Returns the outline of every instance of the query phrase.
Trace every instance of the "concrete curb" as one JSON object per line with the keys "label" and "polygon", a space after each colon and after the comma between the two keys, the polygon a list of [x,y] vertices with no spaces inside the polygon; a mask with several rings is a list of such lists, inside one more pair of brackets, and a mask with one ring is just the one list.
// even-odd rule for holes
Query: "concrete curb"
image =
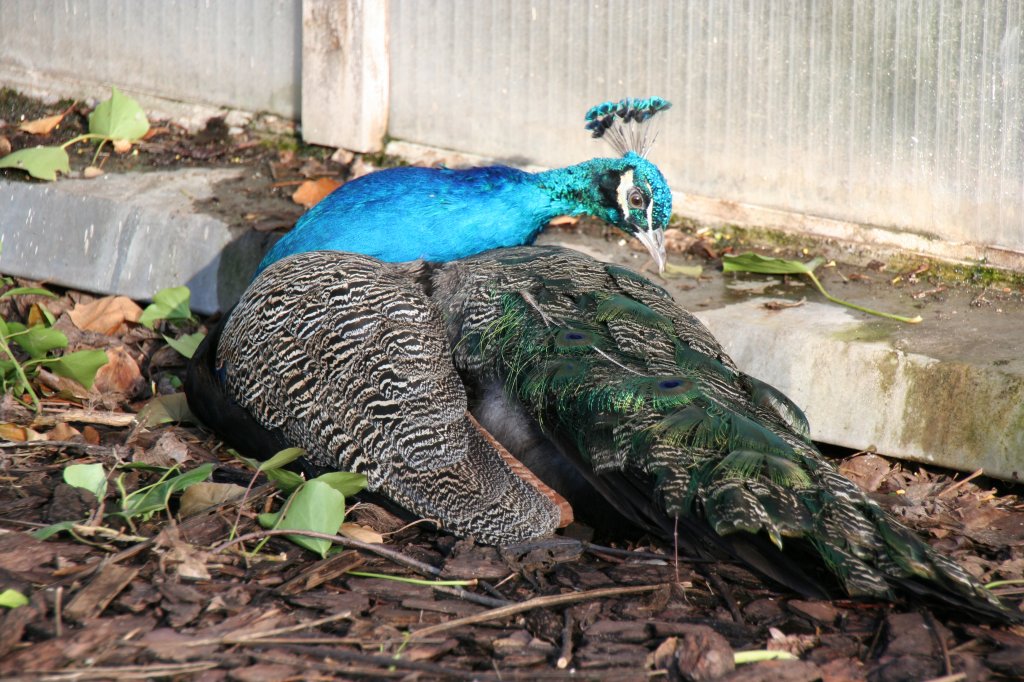
{"label": "concrete curb", "polygon": [[0,272],[99,293],[117,293],[145,301],[161,289],[185,284],[192,290],[192,309],[206,314],[231,305],[244,288],[270,237],[231,227],[218,218],[196,212],[196,202],[211,197],[215,183],[237,177],[242,171],[234,169],[188,169],[173,171],[107,175],[91,180],[69,179],[50,184],[0,181],[0,237],[3,247],[0,257]]}

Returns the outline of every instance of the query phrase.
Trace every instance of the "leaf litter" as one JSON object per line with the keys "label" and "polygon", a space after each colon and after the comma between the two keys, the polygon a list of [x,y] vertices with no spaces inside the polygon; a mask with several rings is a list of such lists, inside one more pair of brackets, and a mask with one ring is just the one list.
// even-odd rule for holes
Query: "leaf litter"
{"label": "leaf litter", "polygon": [[[429,523],[410,524],[370,501],[359,502],[321,529],[327,536],[340,529],[359,550],[307,537],[312,553],[287,540],[287,527],[272,537],[222,547],[227,539],[260,532],[260,517],[272,525],[288,495],[264,477],[300,454],[287,452],[261,474],[227,452],[216,438],[191,423],[171,376],[180,379],[186,360],[176,354],[154,365],[171,325],[185,335],[203,331],[178,305],[167,308],[177,321],[157,320],[153,333],[138,323],[138,314],[70,315],[74,310],[136,310],[123,303],[66,293],[41,304],[80,324],[77,345],[93,344],[134,368],[79,394],[42,387],[40,415],[6,402],[4,434],[0,495],[0,588],[22,595],[28,603],[0,610],[0,676],[62,675],[79,679],[170,675],[212,679],[260,679],[263,675],[439,679],[599,679],[614,675],[629,679],[778,679],[873,680],[924,679],[966,670],[969,680],[1019,670],[1024,629],[959,623],[953,614],[920,612],[911,604],[807,601],[788,595],[732,564],[713,568],[722,582],[709,581],[693,563],[674,564],[672,550],[637,538],[597,535],[600,546],[565,537],[509,550],[484,547],[437,532]],[[842,470],[893,512],[983,580],[1019,580],[1024,574],[1024,508],[1008,487],[980,477],[954,476],[864,453],[844,459]],[[310,509],[322,504],[321,495],[348,499],[354,488],[319,484]],[[73,528],[40,542],[29,531],[57,522]],[[171,482],[202,468],[212,475],[185,488]],[[737,621],[721,595],[723,584],[738,605]],[[1012,604],[1022,588],[1012,583],[1001,589]],[[796,659],[759,660],[782,651]],[[736,653],[759,661],[736,665]],[[374,574],[418,579],[399,583]],[[153,386],[172,387],[170,393],[153,395]],[[101,497],[108,516],[96,515]]]}
{"label": "leaf litter", "polygon": [[[255,472],[209,433],[190,423],[180,388],[187,350],[204,326],[182,313],[179,295],[163,298],[154,331],[141,324],[142,308],[127,299],[64,292],[57,298],[23,296],[0,301],[3,319],[39,322],[47,313],[69,341],[68,350],[101,350],[112,367],[87,390],[71,378],[40,371],[41,413],[35,414],[6,394],[0,406],[0,596],[0,676],[15,679],[118,679],[172,677],[207,680],[336,677],[380,679],[575,679],[890,680],[1011,678],[1024,674],[1024,628],[977,625],[906,603],[804,601],[727,562],[710,568],[674,559],[672,549],[635,537],[596,533],[598,544],[565,537],[502,550],[454,538],[369,501],[349,500],[339,539],[319,556],[287,540],[288,528],[264,538],[258,517],[278,512],[302,479],[282,468]],[[882,504],[984,581],[1008,581],[996,589],[1012,605],[1020,603],[1024,584],[1024,508],[1011,485],[891,461],[870,452],[846,458],[842,468]],[[103,156],[106,169],[133,169],[148,158],[153,167],[244,162],[269,167],[263,187],[277,202],[256,202],[246,189],[243,204],[212,206],[235,223],[261,230],[289,226],[300,213],[289,197],[302,183],[365,173],[373,166],[362,157],[336,162],[257,144],[249,133],[234,137],[215,118],[196,136],[172,125],[152,127],[138,144],[142,155]],[[729,251],[705,235],[672,230],[672,252],[716,260]],[[50,135],[59,142],[85,130],[86,108],[73,102]],[[71,466],[88,468],[87,484],[105,498],[64,480]],[[211,474],[175,492],[173,481],[202,467]],[[71,528],[42,542],[31,531],[61,522]],[[134,499],[143,513],[115,516],[128,495]],[[1,130],[20,149],[30,132]],[[746,663],[783,652],[800,658]],[[418,579],[413,584],[368,576],[376,574]],[[559,229],[602,230],[581,221]],[[421,584],[441,580],[470,580],[470,585]],[[71,165],[82,170],[89,160],[77,155]],[[97,464],[105,474],[105,491],[96,476]],[[684,276],[703,277],[697,267]]]}

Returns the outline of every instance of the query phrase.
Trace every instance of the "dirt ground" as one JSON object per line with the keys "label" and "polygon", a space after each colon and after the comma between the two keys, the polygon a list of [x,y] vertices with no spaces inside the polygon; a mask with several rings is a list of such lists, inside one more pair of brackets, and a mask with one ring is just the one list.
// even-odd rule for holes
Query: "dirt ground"
{"label": "dirt ground", "polygon": [[[1019,679],[1024,677],[1024,627],[982,625],[914,603],[803,600],[728,562],[701,565],[621,529],[573,528],[571,535],[520,547],[497,549],[457,540],[423,522],[413,524],[368,501],[353,505],[346,519],[384,536],[380,545],[345,539],[345,549],[323,560],[278,535],[259,545],[257,513],[279,508],[282,495],[260,476],[245,500],[190,510],[176,493],[167,508],[131,525],[108,515],[123,497],[112,479],[104,500],[64,482],[62,474],[69,464],[102,463],[108,472],[118,468],[125,494],[157,480],[157,467],[215,465],[211,481],[248,486],[253,475],[216,437],[192,423],[144,423],[135,417],[154,397],[179,395],[185,360],[163,338],[203,329],[205,320],[152,330],[121,318],[100,329],[74,312],[101,298],[53,288],[60,297],[18,296],[0,300],[0,317],[25,322],[44,305],[75,348],[105,348],[110,358],[91,391],[44,371],[37,381],[44,409],[36,415],[8,395],[0,405],[0,591],[13,589],[29,597],[26,606],[0,609],[0,676],[4,679],[123,679],[270,680],[297,679],[678,679],[878,681]],[[843,470],[893,513],[984,581],[1024,579],[1024,506],[1018,486],[892,462],[878,455],[843,453]],[[289,226],[302,211],[289,197],[304,180],[360,174],[383,159],[329,159],[329,152],[214,122],[195,136],[171,125],[139,146],[138,153],[107,158],[107,172],[184,165],[243,165],[254,169],[238,203],[210,206],[239,223],[261,230]],[[69,138],[83,128],[87,108],[67,102],[45,105],[4,91],[0,93],[0,135],[15,148]],[[673,237],[679,257],[713,270],[729,244],[689,227]],[[59,130],[42,140],[16,130],[18,122],[72,108]],[[787,651],[797,658],[735,665],[734,653],[759,650]],[[28,533],[58,521],[77,521],[73,530],[41,542]],[[994,588],[1011,608],[1020,609],[1024,583]],[[430,581],[468,579],[470,584],[450,585],[399,582],[355,573],[384,574]],[[78,170],[91,160],[90,150],[72,157]],[[560,227],[603,235],[599,226]]]}

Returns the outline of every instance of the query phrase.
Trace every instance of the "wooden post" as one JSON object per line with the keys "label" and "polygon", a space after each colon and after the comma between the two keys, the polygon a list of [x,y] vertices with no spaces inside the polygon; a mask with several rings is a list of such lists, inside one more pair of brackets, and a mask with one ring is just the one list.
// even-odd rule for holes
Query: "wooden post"
{"label": "wooden post", "polygon": [[381,150],[387,127],[389,101],[388,0],[303,0],[302,61],[302,135],[307,142],[362,152],[372,152]]}

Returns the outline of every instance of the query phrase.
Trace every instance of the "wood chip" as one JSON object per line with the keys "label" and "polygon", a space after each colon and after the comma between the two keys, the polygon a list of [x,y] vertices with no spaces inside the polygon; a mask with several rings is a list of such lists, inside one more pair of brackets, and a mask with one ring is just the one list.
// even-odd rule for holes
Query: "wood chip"
{"label": "wood chip", "polygon": [[131,581],[138,573],[138,569],[134,568],[123,567],[116,564],[110,564],[100,569],[90,583],[84,588],[79,591],[65,608],[63,615],[71,620],[80,621],[99,616],[107,606]]}

